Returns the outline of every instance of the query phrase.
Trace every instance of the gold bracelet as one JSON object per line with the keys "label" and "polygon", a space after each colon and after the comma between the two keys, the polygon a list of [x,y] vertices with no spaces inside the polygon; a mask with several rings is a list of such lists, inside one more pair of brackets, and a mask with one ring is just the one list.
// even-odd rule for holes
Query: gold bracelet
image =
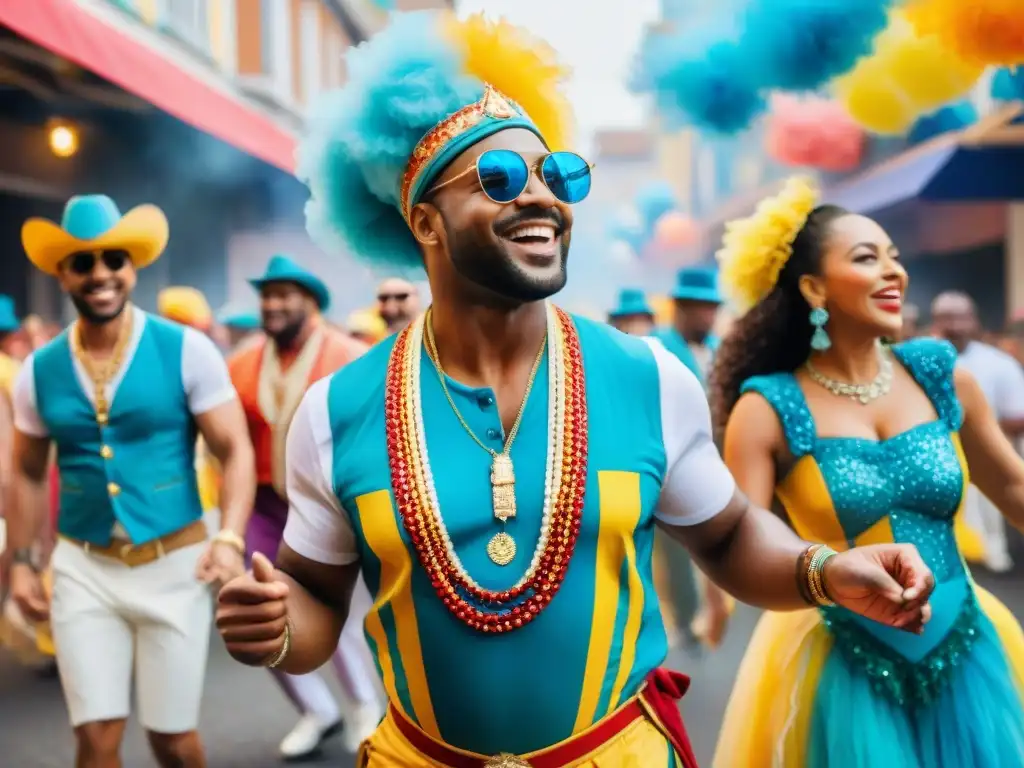
{"label": "gold bracelet", "polygon": [[808,553],[806,580],[808,590],[815,604],[820,607],[830,607],[836,604],[828,595],[823,574],[825,564],[838,553],[822,543],[811,548]]}
{"label": "gold bracelet", "polygon": [[244,540],[240,535],[229,529],[222,529],[211,539],[215,543],[221,543],[229,546],[235,550],[244,557],[246,553],[246,545]]}
{"label": "gold bracelet", "polygon": [[279,666],[285,659],[288,655],[291,649],[291,623],[287,619],[286,622],[283,637],[283,643],[281,648],[264,666],[269,669],[273,669]]}

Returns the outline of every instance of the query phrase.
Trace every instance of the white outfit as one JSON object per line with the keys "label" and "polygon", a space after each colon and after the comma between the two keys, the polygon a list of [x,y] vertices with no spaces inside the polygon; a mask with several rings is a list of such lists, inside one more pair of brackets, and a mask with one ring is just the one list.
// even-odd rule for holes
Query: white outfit
{"label": "white outfit", "polygon": [[[1013,357],[992,346],[978,342],[970,342],[958,358],[957,362],[973,375],[983,392],[997,419],[1003,420],[1024,418],[1024,370]],[[1013,566],[1009,554],[1004,516],[973,484],[969,489],[965,507],[965,518],[967,523],[981,534],[984,542],[986,563],[990,569],[999,572],[1008,570]]]}
{"label": "white outfit", "polygon": [[[51,562],[54,575],[51,620],[59,670],[72,725],[129,716],[131,681],[135,676],[140,722],[148,730],[160,733],[183,733],[197,727],[212,619],[212,592],[195,578],[196,565],[205,545],[199,544],[179,549],[151,563],[133,568],[112,559],[93,554],[62,538],[55,547]],[[198,416],[237,398],[223,356],[210,339],[199,332],[186,327],[182,352],[182,377],[191,413]],[[41,439],[50,434],[37,410],[33,360],[30,356],[20,370],[13,397],[15,427],[23,433]],[[134,307],[133,334],[125,351],[124,363],[107,388],[106,399],[110,403],[138,347],[148,315]],[[73,359],[76,378],[90,402],[95,402],[94,384],[77,359]],[[120,525],[115,524],[114,535],[128,539]]]}

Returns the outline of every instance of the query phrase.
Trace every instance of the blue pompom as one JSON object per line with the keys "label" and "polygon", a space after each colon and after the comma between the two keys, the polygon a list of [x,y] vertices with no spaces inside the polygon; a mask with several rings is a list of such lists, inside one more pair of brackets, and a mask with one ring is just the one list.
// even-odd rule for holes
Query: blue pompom
{"label": "blue pompom", "polygon": [[860,58],[871,53],[874,39],[887,25],[887,13],[894,0],[754,0],[744,17],[741,47],[744,58],[764,88],[797,91],[811,91],[820,88],[834,78],[851,70]]}
{"label": "blue pompom", "polygon": [[637,194],[636,208],[640,216],[643,227],[648,237],[653,234],[654,227],[659,219],[668,212],[674,210],[677,206],[675,195],[670,185],[664,182],[652,182],[641,188]]}
{"label": "blue pompom", "polygon": [[1013,69],[1001,68],[995,73],[991,85],[991,95],[993,99],[1000,101],[1011,101],[1024,100],[1024,67],[1018,67]]}
{"label": "blue pompom", "polygon": [[653,73],[655,101],[670,128],[680,128],[688,125],[722,134],[734,134],[749,128],[754,119],[766,111],[767,105],[761,89],[744,60],[742,51],[733,42],[723,39],[696,45],[685,39],[680,39],[673,48],[672,59],[661,61]]}
{"label": "blue pompom", "polygon": [[626,243],[635,254],[639,254],[643,249],[647,241],[647,238],[641,229],[629,223],[619,219],[615,219],[610,222],[607,229],[608,239],[614,242],[617,241]]}
{"label": "blue pompom", "polygon": [[351,51],[348,58],[348,82],[343,89],[325,95],[315,108],[298,152],[298,175],[308,186],[312,195],[306,207],[307,229],[316,242],[330,254],[346,247],[357,257],[382,268],[405,270],[422,267],[419,249],[400,213],[400,180],[416,143],[439,122],[482,95],[482,84],[462,73],[458,55],[440,35],[436,15],[427,12],[394,15],[388,29]]}
{"label": "blue pompom", "polygon": [[961,130],[977,121],[978,117],[977,110],[971,102],[964,100],[944,107],[933,113],[918,119],[909,133],[908,138],[911,144],[918,144],[940,135],[955,131]]}

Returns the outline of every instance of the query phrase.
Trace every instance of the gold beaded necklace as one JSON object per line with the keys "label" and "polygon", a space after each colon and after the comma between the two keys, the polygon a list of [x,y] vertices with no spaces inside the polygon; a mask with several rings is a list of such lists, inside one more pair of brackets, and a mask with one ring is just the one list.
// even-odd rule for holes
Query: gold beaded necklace
{"label": "gold beaded necklace", "polygon": [[128,304],[122,311],[127,314],[124,320],[110,357],[105,360],[96,360],[84,347],[81,336],[81,320],[76,321],[69,334],[72,351],[85,370],[94,387],[94,404],[97,423],[103,426],[108,423],[110,403],[107,398],[107,387],[120,369],[125,352],[132,335],[134,316],[132,305]]}

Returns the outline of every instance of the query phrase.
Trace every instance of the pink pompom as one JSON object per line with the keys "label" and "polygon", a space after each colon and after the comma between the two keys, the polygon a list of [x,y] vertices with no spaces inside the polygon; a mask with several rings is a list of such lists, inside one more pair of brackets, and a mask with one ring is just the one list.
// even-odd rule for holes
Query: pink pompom
{"label": "pink pompom", "polygon": [[766,150],[771,158],[784,165],[813,168],[833,172],[853,171],[860,164],[865,142],[865,133],[837,102],[814,97],[800,98],[781,94],[773,96],[765,140]]}

